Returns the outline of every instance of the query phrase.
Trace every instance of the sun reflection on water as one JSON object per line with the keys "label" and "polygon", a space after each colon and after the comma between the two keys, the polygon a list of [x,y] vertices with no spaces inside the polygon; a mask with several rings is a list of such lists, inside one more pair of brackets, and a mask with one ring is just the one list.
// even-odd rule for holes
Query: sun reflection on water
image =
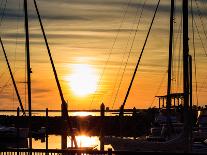
{"label": "sun reflection on water", "polygon": [[[79,147],[94,147],[99,145],[100,143],[98,137],[94,137],[93,135],[93,137],[82,135],[78,136],[76,136],[77,143]],[[69,144],[71,144],[70,142]]]}

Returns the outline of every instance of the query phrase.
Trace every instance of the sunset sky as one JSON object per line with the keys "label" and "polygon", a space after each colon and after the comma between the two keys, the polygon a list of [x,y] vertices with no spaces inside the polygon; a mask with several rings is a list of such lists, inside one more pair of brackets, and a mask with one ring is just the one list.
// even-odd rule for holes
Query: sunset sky
{"label": "sunset sky", "polygon": [[[60,81],[63,91],[65,99],[69,104],[69,109],[98,109],[102,102],[111,109],[118,109],[122,103],[131,79],[136,64],[149,28],[157,2],[157,0],[58,0],[37,0],[38,7],[40,12]],[[158,101],[154,97],[157,95],[165,95],[167,90],[167,76],[169,33],[170,0],[161,0],[159,8],[134,82],[128,99],[126,104],[126,108],[147,108],[158,105]],[[60,109],[61,102],[49,59],[40,28],[34,6],[33,0],[28,0],[29,10],[29,22],[32,76],[32,109]],[[25,102],[25,43],[23,0],[0,0],[1,31],[0,32],[8,57],[10,61],[25,108],[27,109],[27,101]],[[207,56],[205,52],[207,49],[207,26],[207,1],[203,0],[193,1],[195,45],[195,54],[197,73],[197,96],[196,92],[195,69],[193,65],[193,96],[194,104],[197,104],[197,97],[199,106],[207,104]],[[181,15],[181,0],[176,0],[176,6],[174,22],[174,56],[172,84],[172,92],[182,92],[182,63],[178,60],[182,60]],[[2,50],[0,53],[0,97],[1,109],[17,109],[18,103],[11,81]],[[193,47],[193,36],[191,14],[189,14],[189,36],[190,54],[194,56]],[[189,2],[189,12],[190,10],[190,0]],[[142,7],[143,11],[141,16]]]}

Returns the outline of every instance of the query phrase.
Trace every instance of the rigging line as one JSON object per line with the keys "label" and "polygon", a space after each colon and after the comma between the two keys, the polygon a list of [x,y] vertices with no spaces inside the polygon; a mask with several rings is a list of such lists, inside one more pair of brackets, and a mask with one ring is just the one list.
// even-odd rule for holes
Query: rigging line
{"label": "rigging line", "polygon": [[123,103],[120,109],[120,116],[123,116],[123,112],[124,108],[125,105],[131,89],[132,84],[134,80],[136,73],[138,69],[138,67],[142,57],[142,55],[144,51],[148,38],[151,31],[152,26],[154,22],[155,17],[158,9],[159,3],[160,5],[160,0],[158,0],[158,1],[153,17],[148,31],[143,47],[138,60],[134,73],[132,77],[132,80],[131,81],[128,89]]}
{"label": "rigging line", "polygon": [[0,13],[2,10],[2,5],[4,0],[1,0],[0,5]]}
{"label": "rigging line", "polygon": [[[123,78],[124,72],[121,74],[121,78],[116,92],[114,100],[111,96],[111,100],[112,98],[113,100],[112,110],[114,107],[114,105],[118,95],[121,83],[121,82]],[[114,90],[113,92],[115,92],[115,88],[116,84],[117,86],[118,78],[119,76],[118,75],[120,74],[121,70],[121,67],[124,63],[125,54],[127,54],[127,52],[124,52],[123,57],[122,55],[122,60],[121,64],[119,68],[119,70],[117,74],[118,74],[116,79],[115,85],[113,90]],[[127,43],[125,47],[124,51],[126,51],[129,43],[130,41],[131,35],[133,31],[131,28],[130,34],[128,38]]]}
{"label": "rigging line", "polygon": [[0,90],[0,94],[3,93],[3,92],[5,89],[6,88],[12,84],[9,84],[11,79],[9,78],[6,83],[6,84],[2,86]]}
{"label": "rigging line", "polygon": [[195,0],[196,5],[199,16],[199,20],[200,19],[203,30],[206,40],[207,39],[207,35],[205,29],[202,17],[202,14],[199,7],[197,0]]}
{"label": "rigging line", "polygon": [[[176,36],[175,40],[173,46],[174,44],[174,48],[176,48],[179,36],[181,30],[181,26],[182,22],[180,22],[177,35]],[[182,20],[182,19],[181,18],[181,20]]]}
{"label": "rigging line", "polygon": [[6,0],[4,4],[4,9],[3,7],[2,15],[0,21],[0,28],[2,26],[2,22],[5,15],[5,11],[7,6],[7,0]]}
{"label": "rigging line", "polygon": [[[15,45],[14,54],[15,52],[14,57],[14,62],[13,66],[14,70],[14,74],[12,75],[15,75],[16,63],[16,57],[17,53],[16,55],[17,51],[18,38],[19,30],[19,14],[17,13],[16,28],[18,30],[16,30]],[[18,11],[20,12],[20,0],[19,1]],[[14,88],[13,90],[13,105],[14,103]]]}
{"label": "rigging line", "polygon": [[157,96],[160,90],[162,85],[163,85],[164,80],[167,74],[166,75],[167,71],[166,71],[163,75],[161,81],[155,94],[151,103],[149,107],[150,109],[152,106],[153,104],[154,106],[155,96]]}
{"label": "rigging line", "polygon": [[[182,81],[182,75],[180,71],[181,61],[181,52],[182,38],[182,30],[181,28],[180,30],[180,34],[179,39],[180,39],[179,43],[178,56],[178,61],[177,76],[177,91],[176,89],[177,93],[179,88],[180,90],[180,84],[181,86],[180,81]],[[180,21],[181,25],[181,27],[182,29],[183,22],[182,24],[183,19],[182,21],[183,16],[181,16],[181,23]]]}
{"label": "rigging line", "polygon": [[21,98],[19,94],[15,80],[13,75],[11,69],[8,59],[6,53],[3,43],[1,38],[0,36],[0,41],[3,52],[5,57],[6,61],[10,74],[14,88],[16,92],[17,97],[20,105],[21,110],[24,116],[25,116],[25,111],[22,103]]}
{"label": "rigging line", "polygon": [[197,77],[197,67],[196,60],[196,56],[195,51],[196,53],[195,48],[195,36],[194,25],[193,21],[194,17],[193,10],[193,0],[191,0],[191,14],[192,22],[191,20],[192,24],[192,30],[193,34],[192,32],[193,37],[192,35],[193,39],[192,38],[193,42],[193,53],[194,67],[195,72],[194,70],[194,72],[195,76],[194,74],[195,78],[195,80],[196,84],[195,82],[196,86],[196,104],[198,107],[198,92]]}
{"label": "rigging line", "polygon": [[[133,39],[129,52],[127,58],[124,68],[123,72],[122,73],[122,74],[118,87],[115,97],[114,102],[113,100],[113,105],[114,105],[118,96],[119,91],[123,80],[124,75],[128,62],[129,59],[131,54],[134,43],[136,37],[136,33],[137,34],[140,23],[144,9],[145,5],[147,1],[148,0],[145,0],[143,4],[142,5],[141,11],[140,14],[137,25],[135,33]],[[137,8],[137,13],[135,14],[138,14],[138,10]],[[128,42],[127,45],[128,47]]]}
{"label": "rigging line", "polygon": [[[112,90],[112,92],[115,92],[115,87],[118,81],[118,77],[120,76],[118,76],[121,70],[121,66],[122,66],[124,62],[125,54],[127,54],[127,52],[123,52],[125,53],[123,54],[121,64],[117,73],[116,80],[114,87]],[[120,84],[123,78],[124,71],[123,71],[121,79],[117,90],[115,96],[113,103],[112,108],[113,109],[117,96],[118,92],[119,92]],[[127,48],[130,41],[131,35],[133,31],[133,27],[134,23],[133,23],[130,33],[129,38],[128,36],[126,47],[125,45],[124,51],[127,51]],[[129,53],[125,66],[126,69],[126,65],[128,61],[130,53],[131,53],[131,49],[129,52]],[[135,19],[137,18],[138,13],[139,9],[137,8]],[[111,99],[113,99],[112,96]],[[138,23],[139,25],[139,22]],[[112,94],[113,96],[113,93]]]}
{"label": "rigging line", "polygon": [[[113,42],[111,49],[109,50],[109,54],[107,58],[106,63],[105,62],[104,67],[99,79],[99,83],[98,83],[97,87],[99,87],[103,78],[103,76],[105,72],[107,66],[113,50],[116,42],[118,38],[120,31],[125,19],[129,6],[129,5],[131,2],[131,0],[128,0],[128,2],[126,8],[123,12],[122,19],[118,29],[118,31]],[[96,91],[93,95],[90,106],[91,107],[94,101]]]}
{"label": "rigging line", "polygon": [[[179,79],[179,75],[180,65],[180,49],[181,41],[180,43],[181,38],[181,34],[182,24],[182,16],[181,19],[179,26],[178,31],[175,42],[173,45],[173,52],[177,51],[176,50],[176,49],[178,42],[179,39],[179,46],[178,57],[177,66],[178,66],[177,70],[177,74],[175,76],[175,80],[176,78],[175,82],[176,88],[175,92],[178,92],[178,89],[179,85],[177,84]],[[175,66],[176,68],[176,65]]]}
{"label": "rigging line", "polygon": [[205,88],[207,76],[206,75],[203,81],[202,80],[201,86],[198,92],[198,97],[202,91],[203,88]]}
{"label": "rigging line", "polygon": [[205,48],[204,44],[201,37],[200,32],[196,23],[195,19],[193,19],[193,21],[195,25],[198,35],[202,45],[202,47],[205,53],[205,56],[207,56],[207,52]]}

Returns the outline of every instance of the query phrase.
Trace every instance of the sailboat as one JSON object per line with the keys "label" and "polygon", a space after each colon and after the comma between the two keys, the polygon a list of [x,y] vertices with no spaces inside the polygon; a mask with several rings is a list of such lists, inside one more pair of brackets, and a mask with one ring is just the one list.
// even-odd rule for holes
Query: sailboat
{"label": "sailboat", "polygon": [[[188,0],[182,0],[183,6],[183,82],[183,94],[184,106],[184,123],[182,127],[182,131],[178,134],[169,136],[163,142],[157,141],[149,141],[145,138],[131,139],[127,138],[115,137],[104,137],[103,140],[105,144],[111,144],[114,149],[117,150],[143,151],[156,152],[156,151],[160,152],[189,152],[191,149],[191,125],[189,119],[190,114],[189,105],[193,103],[189,99],[192,92],[192,88],[190,88],[192,80],[190,77],[192,77],[191,75],[192,65],[191,67],[192,61],[190,54],[189,56],[188,39]],[[167,99],[167,125],[172,125],[170,117],[171,99],[170,87],[171,81],[171,67],[172,47],[172,40],[173,18],[174,4],[174,0],[171,0],[171,13],[170,26],[171,32],[170,30],[169,53],[168,76],[168,88],[166,97]],[[120,109],[120,125],[121,123],[121,119],[123,115],[124,107],[132,85],[142,54],[144,50],[151,27],[160,1],[158,2],[151,25],[149,30],[141,53],[136,67],[129,87],[123,104]]]}

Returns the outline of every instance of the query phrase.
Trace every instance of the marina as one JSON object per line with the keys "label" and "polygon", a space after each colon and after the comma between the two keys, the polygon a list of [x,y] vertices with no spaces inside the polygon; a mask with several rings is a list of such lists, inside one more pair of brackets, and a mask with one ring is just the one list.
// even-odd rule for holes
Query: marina
{"label": "marina", "polygon": [[[19,10],[24,10],[17,21],[17,32],[13,37],[13,24],[5,25],[1,24],[12,22],[16,14],[11,15],[14,0],[1,0],[0,40],[3,59],[8,72],[9,81],[4,85],[0,85],[0,155],[11,154],[52,154],[106,154],[110,155],[114,154],[163,153],[189,153],[194,154],[207,153],[207,112],[205,82],[201,83],[201,77],[205,80],[204,73],[199,72],[197,64],[196,45],[199,45],[199,51],[204,50],[206,57],[205,45],[203,40],[207,40],[205,27],[206,13],[206,2],[201,0],[181,0],[158,0],[154,2],[128,0],[127,2],[120,0],[120,2],[101,2],[93,0],[86,2],[71,0],[71,6],[65,1],[60,5],[62,9],[50,12],[48,0],[39,1],[35,0],[18,0]],[[62,38],[55,41],[51,39],[52,34],[61,31],[61,36],[78,40],[95,33],[97,40],[112,31],[117,32],[104,65],[97,53],[90,57],[90,52],[86,53],[85,58],[75,57],[84,53],[65,54],[61,54],[53,51],[68,49],[78,52],[82,44],[70,44]],[[108,30],[102,29],[99,36],[99,30],[92,28],[98,26],[104,26],[103,23],[96,25],[82,11],[89,12],[90,18],[96,16],[91,13],[96,10],[96,15],[104,18],[103,22],[111,23],[111,28],[116,24],[110,20],[111,14],[107,14],[106,7],[99,6],[112,5],[112,9],[120,6],[121,3],[124,7],[123,16],[118,30]],[[69,31],[58,29],[58,20],[64,23],[69,22],[68,26],[75,24],[74,29]],[[160,84],[154,81],[153,76],[160,74],[162,69],[167,78],[163,78]],[[90,32],[85,33],[86,27],[79,28],[85,24],[76,24],[78,20],[86,24],[92,25]],[[148,61],[142,63],[147,50],[154,51],[153,55],[148,55]],[[103,9],[107,15],[103,17],[96,9],[96,5]],[[15,55],[10,51],[14,37],[16,35],[15,47]],[[41,59],[43,54],[39,54],[43,45],[46,52],[47,59]],[[139,43],[138,54],[133,57],[134,50],[135,42]],[[131,32],[127,42],[121,34],[122,30],[125,35]],[[136,15],[132,22],[127,17],[128,13]],[[199,52],[199,59],[202,63],[201,70],[206,65]],[[153,94],[153,100],[149,107],[145,104]],[[84,45],[95,45],[95,41],[90,43],[86,38]],[[155,56],[159,51],[165,53],[164,57]],[[73,10],[69,16],[65,15],[69,7]],[[131,31],[128,25],[122,29],[125,23],[132,23]],[[0,78],[4,84],[5,74],[1,73]],[[135,88],[137,79],[142,89]],[[50,67],[50,73],[46,73],[44,66]],[[53,0],[50,6],[57,6],[57,1]],[[75,16],[77,8],[81,13],[79,17]],[[86,57],[90,59],[86,64],[82,64]],[[73,30],[78,33],[79,37],[74,37]],[[165,32],[164,39],[157,37]],[[32,55],[36,57],[35,63],[31,60]],[[38,22],[35,28],[31,26],[34,22]],[[43,15],[40,10],[47,7]],[[197,21],[194,17],[199,17],[199,27]],[[155,71],[155,67],[160,67],[160,71]],[[94,73],[99,69],[99,77]],[[56,23],[47,25],[50,20]],[[23,20],[21,29],[19,19]],[[19,53],[17,47],[21,47],[21,54]],[[160,82],[161,75],[155,79]],[[138,33],[142,33],[142,37],[137,37]],[[45,21],[43,16],[50,16]],[[117,59],[111,60],[112,54]],[[122,46],[126,42],[125,51]],[[156,85],[157,91],[152,93]],[[205,90],[200,93],[199,88]],[[157,24],[162,21],[166,24]],[[168,26],[163,31],[164,25]],[[59,34],[54,36],[56,40]],[[117,42],[121,38],[123,42]],[[122,52],[122,60],[119,58]],[[111,63],[109,69],[107,63]],[[55,15],[60,12],[61,16]],[[153,35],[156,31],[158,36]],[[154,63],[159,61],[158,66]],[[145,67],[146,62],[150,65]],[[115,69],[118,74],[115,76]],[[101,42],[101,46],[106,44]],[[11,59],[11,55],[16,57]],[[97,62],[92,64],[92,60]],[[87,7],[83,9],[82,5]],[[201,38],[201,29],[203,33]],[[162,86],[164,81],[166,85]],[[99,18],[95,19],[100,22]],[[110,41],[106,38],[106,42]],[[92,67],[96,67],[96,71]],[[49,80],[53,79],[53,83]]]}

